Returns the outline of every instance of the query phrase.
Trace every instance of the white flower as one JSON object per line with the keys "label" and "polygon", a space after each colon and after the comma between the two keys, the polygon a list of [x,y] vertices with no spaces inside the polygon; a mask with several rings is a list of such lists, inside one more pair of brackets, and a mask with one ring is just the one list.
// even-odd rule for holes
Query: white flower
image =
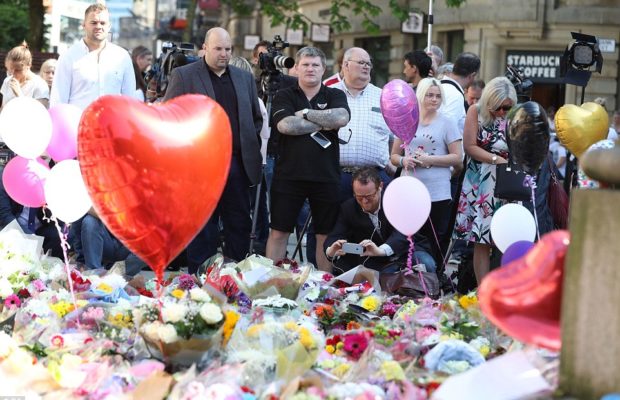
{"label": "white flower", "polygon": [[200,309],[200,315],[203,320],[208,324],[215,324],[222,320],[223,315],[219,307],[214,304],[210,303],[205,303]]}
{"label": "white flower", "polygon": [[172,343],[178,340],[178,336],[176,330],[174,326],[169,324],[164,324],[159,328],[158,333],[159,339],[165,343]]}
{"label": "white flower", "polygon": [[0,331],[0,360],[5,358],[18,348],[16,342],[8,335],[4,331]]}
{"label": "white flower", "polygon": [[140,328],[141,332],[149,339],[153,341],[157,341],[159,339],[159,335],[158,333],[163,324],[162,323],[158,321],[153,321],[155,322],[145,324]]}
{"label": "white flower", "polygon": [[207,302],[211,301],[211,298],[208,293],[203,290],[199,288],[195,287],[190,290],[190,296],[191,300],[201,302]]}
{"label": "white flower", "polygon": [[7,278],[0,278],[0,298],[5,298],[13,294],[13,290],[11,285]]}
{"label": "white flower", "polygon": [[135,323],[140,324],[143,320],[144,314],[144,310],[139,307],[135,307],[137,308],[132,309],[132,318]]}
{"label": "white flower", "polygon": [[180,321],[184,319],[188,311],[188,307],[186,305],[177,303],[170,302],[170,303],[165,304],[162,310],[162,315],[163,321],[167,323],[170,322],[175,323]]}

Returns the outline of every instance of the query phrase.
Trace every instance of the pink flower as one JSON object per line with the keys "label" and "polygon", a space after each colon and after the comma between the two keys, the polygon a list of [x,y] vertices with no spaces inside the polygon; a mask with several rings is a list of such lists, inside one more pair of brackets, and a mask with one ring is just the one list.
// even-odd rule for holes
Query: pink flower
{"label": "pink flower", "polygon": [[421,343],[422,342],[430,336],[436,333],[438,331],[433,327],[427,326],[417,330],[415,333],[416,341]]}
{"label": "pink flower", "polygon": [[50,342],[52,347],[55,347],[60,348],[64,346],[64,338],[60,335],[55,335],[51,337]]}
{"label": "pink flower", "polygon": [[344,340],[344,350],[354,358],[357,359],[362,355],[368,346],[369,342],[367,336],[362,333],[354,333],[352,334],[345,335]]}
{"label": "pink flower", "polygon": [[9,309],[14,307],[16,308],[20,307],[21,303],[21,302],[18,296],[14,294],[11,294],[6,298],[4,302],[4,306]]}
{"label": "pink flower", "polygon": [[38,279],[37,279],[32,282],[32,283],[35,289],[39,292],[41,292],[45,290],[46,289],[46,285],[45,284],[42,280]]}
{"label": "pink flower", "polygon": [[102,308],[100,307],[90,307],[84,312],[82,316],[84,320],[102,320],[104,317],[104,312]]}

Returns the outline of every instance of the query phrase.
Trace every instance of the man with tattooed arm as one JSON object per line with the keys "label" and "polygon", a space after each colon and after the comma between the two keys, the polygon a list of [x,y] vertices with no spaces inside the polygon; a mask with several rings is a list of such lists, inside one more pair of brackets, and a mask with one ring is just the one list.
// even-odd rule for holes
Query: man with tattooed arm
{"label": "man with tattooed arm", "polygon": [[271,124],[273,129],[281,135],[278,146],[278,154],[271,191],[271,230],[267,245],[266,255],[275,261],[285,257],[288,238],[294,227],[301,208],[307,197],[309,201],[317,239],[316,256],[318,267],[328,272],[331,266],[323,250],[323,243],[336,221],[340,203],[339,194],[340,174],[338,130],[349,122],[350,114],[345,94],[341,90],[327,87],[322,84],[322,79],[326,66],[325,55],[321,50],[313,47],[304,47],[296,53],[296,68],[299,74],[298,85],[278,91],[273,99]]}

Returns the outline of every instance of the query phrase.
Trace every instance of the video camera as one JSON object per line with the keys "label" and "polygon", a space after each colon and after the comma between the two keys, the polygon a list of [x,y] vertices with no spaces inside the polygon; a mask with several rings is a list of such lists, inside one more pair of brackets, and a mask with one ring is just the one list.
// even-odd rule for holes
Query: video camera
{"label": "video camera", "polygon": [[513,85],[515,89],[519,103],[525,102],[530,100],[530,95],[533,84],[531,80],[524,77],[523,71],[511,65],[508,65],[505,75],[510,81]]}
{"label": "video camera", "polygon": [[170,73],[174,68],[188,64],[198,60],[198,56],[194,54],[195,49],[193,43],[181,43],[178,45],[172,42],[164,42],[162,45],[162,53],[153,64],[145,79],[149,90],[153,90],[156,94],[156,98],[151,97],[147,99],[150,103],[164,96],[166,91]]}
{"label": "video camera", "polygon": [[292,68],[296,62],[293,58],[283,55],[282,52],[285,48],[289,47],[289,43],[282,40],[280,36],[276,35],[272,44],[268,48],[266,53],[261,53],[259,56],[259,67],[264,71],[270,73],[275,73],[279,72],[279,68]]}

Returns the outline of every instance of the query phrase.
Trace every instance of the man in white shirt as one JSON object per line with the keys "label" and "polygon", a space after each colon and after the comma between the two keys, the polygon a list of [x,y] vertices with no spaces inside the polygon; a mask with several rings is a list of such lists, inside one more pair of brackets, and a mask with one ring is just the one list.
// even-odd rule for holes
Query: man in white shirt
{"label": "man in white shirt", "polygon": [[134,96],[136,89],[136,82],[131,59],[128,52],[122,48],[108,41],[107,37],[110,29],[110,18],[108,9],[103,4],[92,4],[86,10],[83,25],[85,36],[59,58],[51,94],[50,105],[65,103],[76,105],[82,110],[102,95],[119,94]]}
{"label": "man in white shirt", "polygon": [[464,88],[470,85],[474,80],[479,71],[481,63],[479,57],[472,53],[466,52],[458,55],[451,73],[446,74],[441,81],[443,90],[445,95],[445,102],[441,107],[439,111],[456,121],[462,136],[464,128],[466,109],[469,105],[465,106]]}
{"label": "man in white shirt", "polygon": [[356,46],[347,50],[344,54],[342,68],[343,80],[332,86],[343,91],[346,95],[351,114],[351,118],[348,124],[339,130],[341,178],[341,202],[352,197],[352,173],[359,167],[373,167],[377,169],[382,181],[386,186],[390,179],[384,168],[392,168],[389,162],[389,144],[391,133],[381,113],[380,104],[381,89],[370,83],[370,72],[372,68],[372,64],[369,54],[363,49]]}

